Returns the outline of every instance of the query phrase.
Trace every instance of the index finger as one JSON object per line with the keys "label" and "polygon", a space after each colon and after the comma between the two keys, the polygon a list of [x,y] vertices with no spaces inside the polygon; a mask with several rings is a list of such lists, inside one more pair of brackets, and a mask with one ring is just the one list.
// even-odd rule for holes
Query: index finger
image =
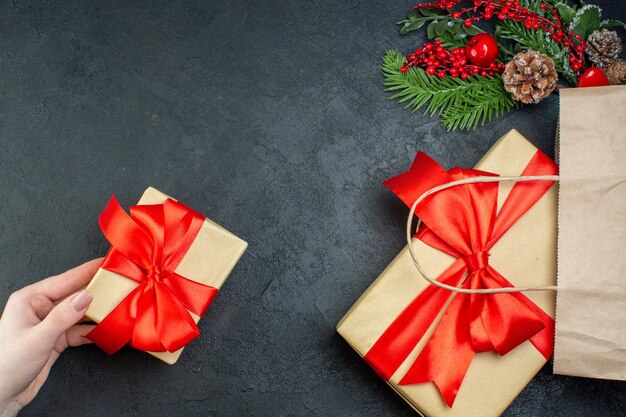
{"label": "index finger", "polygon": [[52,300],[59,300],[75,292],[88,284],[95,274],[102,263],[103,258],[99,258],[87,262],[74,268],[55,276],[50,277],[24,288],[25,292],[37,293],[42,294]]}

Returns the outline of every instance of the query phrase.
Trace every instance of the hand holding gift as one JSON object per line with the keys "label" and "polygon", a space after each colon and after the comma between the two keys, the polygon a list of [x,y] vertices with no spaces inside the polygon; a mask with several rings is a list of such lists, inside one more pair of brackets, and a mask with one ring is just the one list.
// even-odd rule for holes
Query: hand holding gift
{"label": "hand holding gift", "polygon": [[92,329],[93,325],[79,324],[92,300],[91,295],[84,288],[94,275],[103,260],[96,259],[56,276],[51,277],[26,287],[12,294],[0,319],[0,416],[7,417],[16,415],[20,409],[33,400],[46,380],[53,365],[66,348],[91,343],[82,336]]}
{"label": "hand holding gift", "polygon": [[[196,212],[149,187],[138,206],[132,207],[130,216],[122,209],[116,199],[112,198],[100,217],[100,224],[106,237],[113,245],[106,258],[94,260],[57,276],[49,278],[18,291],[11,296],[0,320],[0,416],[14,416],[34,398],[47,378],[53,364],[67,347],[94,342],[111,354],[128,343],[139,349],[147,350],[168,363],[174,363],[179,357],[183,347],[200,334],[196,323],[212,302],[222,284],[247,247],[246,243]],[[95,326],[91,324],[77,324],[86,317],[100,323]]]}

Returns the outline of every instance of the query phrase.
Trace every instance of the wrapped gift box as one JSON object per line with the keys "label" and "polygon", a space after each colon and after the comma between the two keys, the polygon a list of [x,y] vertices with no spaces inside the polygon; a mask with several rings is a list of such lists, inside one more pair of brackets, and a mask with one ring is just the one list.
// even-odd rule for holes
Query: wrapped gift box
{"label": "wrapped gift box", "polygon": [[[247,248],[247,243],[209,219],[205,219],[197,235],[180,263],[175,269],[176,273],[188,279],[219,289],[223,284],[240,258]],[[87,318],[99,323],[133,290],[140,284],[135,281],[117,273],[100,268],[87,288],[93,296],[93,301],[86,313]],[[164,203],[169,197],[150,186],[144,193],[137,205],[151,205]],[[183,348],[173,352],[147,352],[169,364],[175,363],[180,356]],[[192,318],[197,323],[201,317],[189,311]]]}
{"label": "wrapped gift box", "polygon": [[[389,379],[387,383],[417,411],[429,417],[484,417],[499,416],[548,360],[529,340],[502,356],[494,352],[477,353],[471,362],[452,406],[446,404],[436,386],[431,382],[409,385],[399,384],[424,347],[442,314],[436,320],[408,357]],[[557,187],[553,185],[500,239],[490,251],[489,264],[516,286],[543,285],[554,285],[556,274],[556,227]],[[421,277],[413,264],[409,251],[406,246],[351,308],[337,326],[337,332],[364,358],[381,336],[413,300],[430,285]],[[518,132],[513,130],[500,139],[478,163],[476,169],[506,176],[519,176],[538,150]],[[455,258],[414,238],[413,244],[421,265],[432,277],[437,277],[455,262]],[[554,318],[555,294],[549,292],[529,292],[524,294],[550,316]],[[499,186],[498,211],[513,187],[513,183],[501,182]],[[454,352],[450,352],[446,359],[454,363]]]}

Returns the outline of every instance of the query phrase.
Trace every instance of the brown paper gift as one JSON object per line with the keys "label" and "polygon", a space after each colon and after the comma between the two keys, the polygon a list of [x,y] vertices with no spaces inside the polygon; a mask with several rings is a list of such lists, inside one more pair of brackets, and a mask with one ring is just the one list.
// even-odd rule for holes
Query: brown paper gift
{"label": "brown paper gift", "polygon": [[557,311],[554,364],[554,372],[559,374],[622,380],[626,380],[626,259],[623,254],[626,247],[626,124],[624,116],[626,105],[626,85],[596,88],[564,89],[560,91],[560,158],[558,274]]}
{"label": "brown paper gift", "polygon": [[[429,417],[490,417],[500,415],[546,362],[545,358],[528,340],[504,356],[490,352],[477,354],[471,362],[452,408],[447,407],[433,382],[402,386],[398,384],[427,342],[428,332],[387,383],[417,411]],[[491,251],[490,264],[516,286],[553,285],[556,273],[556,188],[554,184],[547,193],[507,231]],[[362,358],[396,318],[428,285],[415,268],[406,246],[366,291],[337,325],[337,330]],[[506,176],[518,176],[538,150],[514,129],[500,139],[474,168]],[[453,257],[429,246],[417,239],[413,239],[413,245],[422,267],[432,276],[438,276],[454,262]],[[554,292],[531,292],[526,294],[532,301],[549,315],[554,317]],[[499,186],[498,210],[512,188],[512,183],[502,182]]]}
{"label": "brown paper gift", "polygon": [[[223,284],[236,264],[247,248],[247,243],[212,221],[206,219],[191,246],[174,272],[184,277],[219,289]],[[93,296],[93,300],[85,316],[99,324],[139,283],[116,273],[102,269],[99,269],[87,288]],[[138,205],[162,204],[169,197],[150,186],[139,200]],[[184,347],[174,352],[147,352],[169,364],[174,364],[180,356]],[[200,317],[190,312],[195,322],[199,321]]]}

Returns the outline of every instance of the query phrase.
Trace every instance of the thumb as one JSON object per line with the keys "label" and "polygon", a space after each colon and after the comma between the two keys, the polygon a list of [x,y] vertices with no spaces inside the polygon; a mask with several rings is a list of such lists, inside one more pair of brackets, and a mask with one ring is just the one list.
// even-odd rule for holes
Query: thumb
{"label": "thumb", "polygon": [[41,342],[54,347],[59,337],[75,324],[81,320],[93,298],[87,290],[84,289],[67,298],[53,308],[40,324],[36,326],[38,330]]}

